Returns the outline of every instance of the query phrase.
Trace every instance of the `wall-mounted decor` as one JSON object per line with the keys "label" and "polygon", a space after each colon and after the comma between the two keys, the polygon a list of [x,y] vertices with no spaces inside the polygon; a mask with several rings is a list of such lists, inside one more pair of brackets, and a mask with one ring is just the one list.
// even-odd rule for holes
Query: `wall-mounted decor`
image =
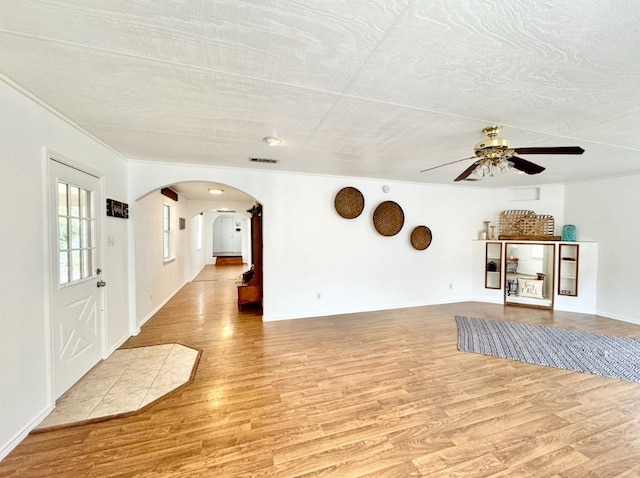
{"label": "wall-mounted decor", "polygon": [[431,243],[432,239],[432,235],[431,230],[427,227],[423,225],[414,228],[411,233],[410,239],[413,247],[418,250],[424,250],[428,248]]}
{"label": "wall-mounted decor", "polygon": [[186,227],[186,222],[185,218],[179,218],[179,228],[180,230],[184,230]]}
{"label": "wall-mounted decor", "polygon": [[392,236],[397,234],[402,229],[404,222],[404,214],[402,208],[396,203],[392,201],[386,201],[379,204],[376,208],[373,215],[373,220],[374,226],[377,232],[384,236]]}
{"label": "wall-mounted decor", "polygon": [[106,199],[106,215],[108,216],[120,218],[128,219],[129,215],[128,210],[128,204],[111,199]]}
{"label": "wall-mounted decor", "polygon": [[335,198],[335,209],[340,216],[347,219],[353,219],[359,216],[362,212],[364,208],[364,197],[358,189],[351,187],[345,187],[338,192]]}

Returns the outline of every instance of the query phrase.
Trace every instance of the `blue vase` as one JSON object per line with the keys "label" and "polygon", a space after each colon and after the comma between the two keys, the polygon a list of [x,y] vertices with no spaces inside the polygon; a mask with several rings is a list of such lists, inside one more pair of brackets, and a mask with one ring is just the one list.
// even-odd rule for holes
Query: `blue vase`
{"label": "blue vase", "polygon": [[562,231],[562,241],[567,242],[575,242],[576,240],[576,226],[574,225],[564,225]]}

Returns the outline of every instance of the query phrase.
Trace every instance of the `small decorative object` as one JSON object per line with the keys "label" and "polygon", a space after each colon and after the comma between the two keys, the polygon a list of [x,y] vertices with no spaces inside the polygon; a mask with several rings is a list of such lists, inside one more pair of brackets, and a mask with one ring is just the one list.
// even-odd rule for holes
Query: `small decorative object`
{"label": "small decorative object", "polygon": [[487,265],[487,270],[490,272],[496,272],[497,270],[497,266],[496,262],[492,261],[490,261]]}
{"label": "small decorative object", "polygon": [[489,229],[490,221],[483,221],[484,225],[484,233],[482,236],[485,240],[490,238],[489,233]]}
{"label": "small decorative object", "polygon": [[492,225],[490,226],[491,232],[491,239],[494,240],[496,239],[495,232],[495,227],[497,226]]}
{"label": "small decorative object", "polygon": [[373,220],[374,226],[377,232],[384,236],[392,236],[397,234],[402,229],[404,222],[404,214],[402,208],[396,203],[392,201],[386,201],[379,204],[376,208],[373,215]]}
{"label": "small decorative object", "polygon": [[353,219],[359,216],[362,212],[364,208],[364,197],[358,189],[351,187],[345,187],[338,192],[335,198],[335,209],[341,217],[348,219]]}
{"label": "small decorative object", "polygon": [[432,235],[431,231],[428,227],[424,226],[418,226],[413,229],[410,237],[412,246],[418,250],[424,250],[428,248],[432,240]]}
{"label": "small decorative object", "polygon": [[254,278],[255,272],[254,265],[252,265],[251,268],[242,274],[242,280],[245,284],[249,282]]}
{"label": "small decorative object", "polygon": [[577,226],[568,224],[569,225],[564,225],[562,231],[562,241],[569,242],[575,242],[576,240],[576,227]]}
{"label": "small decorative object", "polygon": [[518,263],[519,258],[515,258],[511,257],[506,260],[506,271],[509,272],[514,273],[517,271]]}
{"label": "small decorative object", "polygon": [[486,240],[488,239],[486,231],[481,231],[479,235],[480,240]]}

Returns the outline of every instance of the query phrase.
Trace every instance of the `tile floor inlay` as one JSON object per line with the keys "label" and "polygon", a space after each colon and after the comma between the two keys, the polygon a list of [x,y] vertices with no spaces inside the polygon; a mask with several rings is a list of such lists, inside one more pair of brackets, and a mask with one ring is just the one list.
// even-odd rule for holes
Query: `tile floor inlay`
{"label": "tile floor inlay", "polygon": [[55,409],[38,426],[36,430],[75,424],[82,422],[133,413],[142,409],[191,380],[200,352],[194,349],[178,344],[164,344],[152,346],[117,350],[105,360],[99,363],[93,368],[58,400]]}

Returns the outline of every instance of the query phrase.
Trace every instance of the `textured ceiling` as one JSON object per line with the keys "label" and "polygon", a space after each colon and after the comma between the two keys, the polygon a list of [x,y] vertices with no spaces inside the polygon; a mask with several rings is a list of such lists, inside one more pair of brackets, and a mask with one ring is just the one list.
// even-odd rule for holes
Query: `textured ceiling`
{"label": "textured ceiling", "polygon": [[[148,160],[450,184],[471,162],[461,162],[422,174],[420,170],[473,155],[473,145],[483,139],[481,128],[494,123],[505,125],[501,137],[508,137],[514,147],[580,145],[587,151],[581,156],[527,156],[548,169],[535,177],[513,173],[465,186],[511,186],[578,181],[640,172],[640,3],[634,0],[562,2],[534,0],[326,0],[255,0],[3,0],[0,18],[0,73],[37,97],[128,158]],[[282,138],[281,146],[269,147],[260,141],[265,135]],[[251,164],[250,157],[279,159],[276,165]]]}

